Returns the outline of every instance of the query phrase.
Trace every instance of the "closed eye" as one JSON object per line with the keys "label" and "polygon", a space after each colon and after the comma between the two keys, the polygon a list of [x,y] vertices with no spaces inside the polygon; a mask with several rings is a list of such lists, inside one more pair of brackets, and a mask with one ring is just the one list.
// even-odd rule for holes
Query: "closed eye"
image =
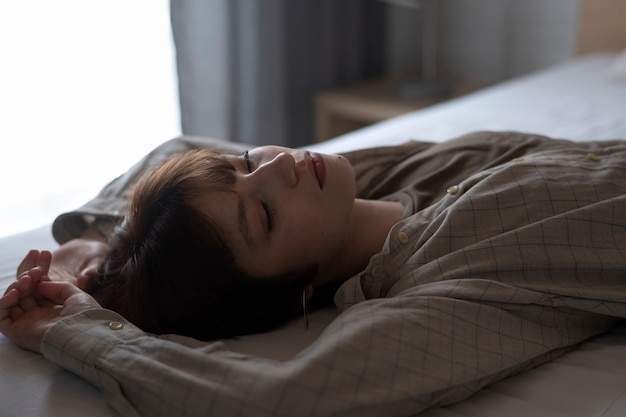
{"label": "closed eye", "polygon": [[266,202],[262,202],[262,205],[266,215],[267,223],[267,229],[269,233],[274,228],[275,222],[275,215],[273,211]]}
{"label": "closed eye", "polygon": [[[275,224],[275,216],[274,212],[271,208],[266,202],[262,201],[261,203],[266,215],[266,223],[267,231],[270,232],[274,228]],[[253,172],[252,162],[248,151],[246,150],[243,155],[245,161],[246,167],[249,173]]]}
{"label": "closed eye", "polygon": [[246,150],[244,153],[244,158],[248,172],[251,173],[252,171],[252,165],[251,160],[249,154],[250,153]]}

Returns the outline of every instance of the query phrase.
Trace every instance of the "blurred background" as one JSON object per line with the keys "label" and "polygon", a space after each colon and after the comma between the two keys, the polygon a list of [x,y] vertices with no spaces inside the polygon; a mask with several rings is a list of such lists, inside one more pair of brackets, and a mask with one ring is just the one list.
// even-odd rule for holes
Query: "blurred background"
{"label": "blurred background", "polygon": [[[342,132],[319,136],[321,104],[331,103],[330,93],[362,85],[368,100],[375,100],[381,109],[375,119],[361,121],[365,124],[393,116],[390,108],[417,109],[468,91],[566,61],[575,55],[577,21],[581,12],[580,0],[396,0],[89,0],[24,0],[0,2],[0,237],[50,223],[58,213],[76,208],[155,146],[180,134],[203,135],[258,145],[270,143],[298,147]],[[451,92],[432,99],[398,97],[394,89],[398,81],[426,76],[425,60],[430,60],[436,77],[451,82]],[[369,80],[384,80],[384,91],[373,92]],[[471,88],[455,89],[458,82]]]}
{"label": "blurred background", "polygon": [[125,170],[145,153],[163,141],[180,133],[175,67],[169,20],[169,4],[167,0],[117,0],[95,1],[73,0],[22,0],[0,2],[0,164],[0,237],[49,223],[61,212],[77,207],[92,196],[106,183]]}

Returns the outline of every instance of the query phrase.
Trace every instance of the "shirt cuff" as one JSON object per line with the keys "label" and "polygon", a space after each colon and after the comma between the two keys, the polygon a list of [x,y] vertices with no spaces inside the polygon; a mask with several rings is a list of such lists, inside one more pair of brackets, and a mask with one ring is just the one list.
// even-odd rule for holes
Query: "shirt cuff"
{"label": "shirt cuff", "polygon": [[42,353],[48,360],[59,365],[65,369],[82,377],[91,383],[105,390],[111,382],[110,377],[101,371],[98,365],[100,360],[115,346],[123,344],[127,341],[145,334],[114,311],[102,309],[93,309],[66,318],[58,322],[46,332],[42,341],[41,348]]}

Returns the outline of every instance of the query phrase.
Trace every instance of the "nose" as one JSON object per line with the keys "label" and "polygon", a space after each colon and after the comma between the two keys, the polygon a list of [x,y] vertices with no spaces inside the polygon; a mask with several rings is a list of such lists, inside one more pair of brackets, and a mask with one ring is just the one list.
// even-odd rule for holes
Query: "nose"
{"label": "nose", "polygon": [[254,173],[259,178],[265,179],[277,184],[281,183],[290,187],[296,186],[298,182],[298,178],[296,174],[296,162],[294,158],[290,153],[280,152],[271,160],[260,165]]}

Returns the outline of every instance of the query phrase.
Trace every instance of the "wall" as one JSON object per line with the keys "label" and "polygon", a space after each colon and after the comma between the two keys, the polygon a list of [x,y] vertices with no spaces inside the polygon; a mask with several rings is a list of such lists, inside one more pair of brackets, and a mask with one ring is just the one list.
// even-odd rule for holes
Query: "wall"
{"label": "wall", "polygon": [[[575,54],[576,44],[579,0],[425,0],[426,7],[437,7],[438,15],[440,68],[453,75],[476,82],[495,82],[533,71],[565,61]],[[397,6],[390,6],[388,40],[389,44],[388,67],[392,74],[419,62],[419,51],[409,39],[419,39],[418,25],[411,22],[412,12]]]}

